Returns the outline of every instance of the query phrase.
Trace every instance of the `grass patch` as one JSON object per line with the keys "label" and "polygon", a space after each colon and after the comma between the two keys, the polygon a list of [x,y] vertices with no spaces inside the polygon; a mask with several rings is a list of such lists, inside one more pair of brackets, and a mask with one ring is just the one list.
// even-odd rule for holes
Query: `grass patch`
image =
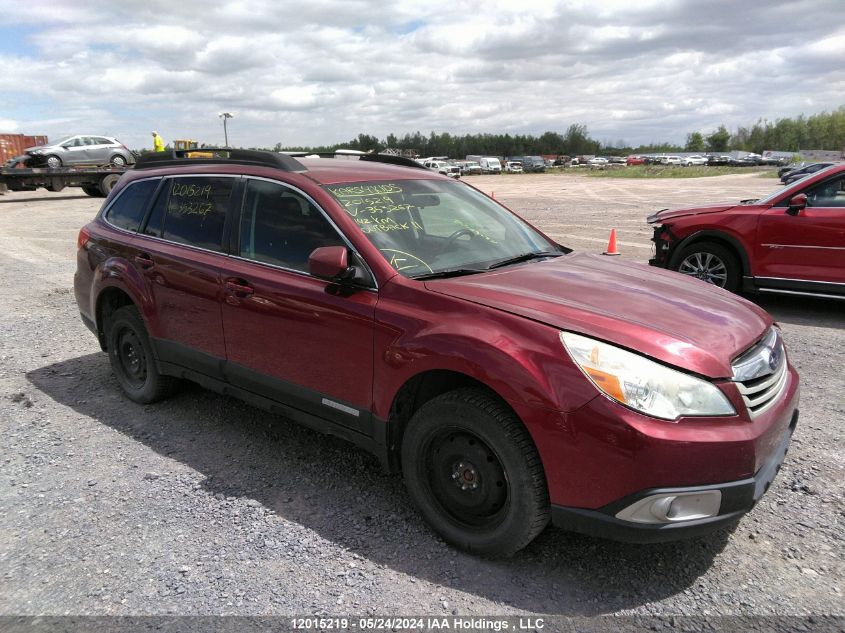
{"label": "grass patch", "polygon": [[687,167],[677,166],[649,165],[640,165],[605,169],[583,169],[590,177],[621,178],[695,178],[739,174],[757,173],[761,175],[777,177],[776,168],[768,167],[692,166]]}

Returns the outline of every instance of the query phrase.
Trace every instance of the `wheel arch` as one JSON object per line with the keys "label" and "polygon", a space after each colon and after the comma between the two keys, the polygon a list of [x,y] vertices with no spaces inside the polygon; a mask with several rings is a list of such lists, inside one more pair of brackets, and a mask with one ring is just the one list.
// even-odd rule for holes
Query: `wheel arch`
{"label": "wheel arch", "polygon": [[751,274],[750,260],[746,248],[739,239],[734,236],[719,230],[703,230],[694,233],[684,238],[677,243],[672,250],[668,265],[669,270],[675,270],[679,264],[680,254],[687,246],[702,242],[712,242],[717,243],[726,247],[736,254],[740,262],[742,276],[747,276]]}
{"label": "wheel arch", "polygon": [[496,399],[505,407],[510,410],[523,426],[534,444],[534,436],[519,414],[503,395],[491,386],[465,373],[450,369],[429,369],[416,374],[405,381],[395,394],[391,406],[388,420],[386,441],[387,447],[388,467],[391,472],[401,472],[401,447],[403,436],[412,417],[426,403],[442,394],[459,389],[474,388],[485,392]]}
{"label": "wheel arch", "polygon": [[107,352],[106,324],[113,313],[120,308],[130,304],[139,307],[129,294],[124,290],[116,286],[108,286],[101,291],[97,297],[95,311],[95,320],[97,332],[97,336],[102,350]]}

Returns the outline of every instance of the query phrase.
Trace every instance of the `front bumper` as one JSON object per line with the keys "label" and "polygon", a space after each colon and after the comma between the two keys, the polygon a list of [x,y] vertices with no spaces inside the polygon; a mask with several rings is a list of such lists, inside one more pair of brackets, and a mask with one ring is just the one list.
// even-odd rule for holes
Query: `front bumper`
{"label": "front bumper", "polygon": [[[782,434],[776,447],[751,478],[713,485],[645,489],[608,504],[596,510],[566,507],[557,505],[552,505],[552,522],[556,527],[614,540],[636,543],[654,543],[698,536],[733,523],[752,508],[768,489],[782,465],[798,420],[798,411],[796,408],[788,427]],[[648,497],[659,495],[676,495],[716,491],[721,492],[721,503],[717,515],[708,518],[660,524],[640,523],[620,519],[616,516],[623,510]]]}
{"label": "front bumper", "polygon": [[667,226],[657,223],[654,227],[653,235],[651,240],[653,244],[652,249],[652,258],[648,260],[649,265],[664,268],[668,268],[670,256],[670,251],[672,244],[677,242],[670,230]]}

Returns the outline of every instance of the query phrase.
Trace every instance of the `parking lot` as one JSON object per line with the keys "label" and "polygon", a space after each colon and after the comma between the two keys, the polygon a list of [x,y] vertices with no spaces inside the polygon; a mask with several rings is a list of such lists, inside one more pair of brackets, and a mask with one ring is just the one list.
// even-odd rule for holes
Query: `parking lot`
{"label": "parking lot", "polygon": [[[620,544],[550,529],[512,559],[491,561],[466,555],[446,546],[424,526],[406,496],[400,477],[384,475],[369,455],[341,441],[325,437],[239,402],[191,385],[167,402],[144,407],[122,397],[106,357],[79,318],[72,290],[77,230],[95,214],[101,201],[68,188],[61,193],[25,192],[0,196],[0,421],[3,431],[0,484],[0,614],[487,614],[550,613],[572,615],[625,614],[841,614],[845,587],[843,536],[845,474],[843,453],[845,314],[842,302],[776,297],[752,297],[780,321],[791,356],[803,379],[801,418],[783,469],[760,504],[734,529],[692,541],[648,546]],[[645,263],[651,254],[646,215],[661,208],[762,196],[778,186],[777,180],[752,174],[686,179],[617,179],[568,174],[471,176],[466,180],[499,200],[567,246],[597,254],[605,249],[610,228],[616,228],[623,259]]]}

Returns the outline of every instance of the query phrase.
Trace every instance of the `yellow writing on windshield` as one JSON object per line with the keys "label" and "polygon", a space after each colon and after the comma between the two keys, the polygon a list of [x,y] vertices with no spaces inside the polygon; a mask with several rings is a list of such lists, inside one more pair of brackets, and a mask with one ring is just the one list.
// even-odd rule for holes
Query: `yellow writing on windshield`
{"label": "yellow writing on windshield", "polygon": [[415,206],[404,201],[403,189],[399,185],[392,183],[378,183],[380,184],[348,185],[327,188],[337,199],[347,214],[354,218],[364,233],[382,233],[394,231],[422,230],[422,226],[412,219],[411,211]]}
{"label": "yellow writing on windshield", "polygon": [[423,260],[409,253],[394,249],[380,249],[389,259],[390,264],[398,271],[417,267],[421,265],[433,272],[432,268]]}

